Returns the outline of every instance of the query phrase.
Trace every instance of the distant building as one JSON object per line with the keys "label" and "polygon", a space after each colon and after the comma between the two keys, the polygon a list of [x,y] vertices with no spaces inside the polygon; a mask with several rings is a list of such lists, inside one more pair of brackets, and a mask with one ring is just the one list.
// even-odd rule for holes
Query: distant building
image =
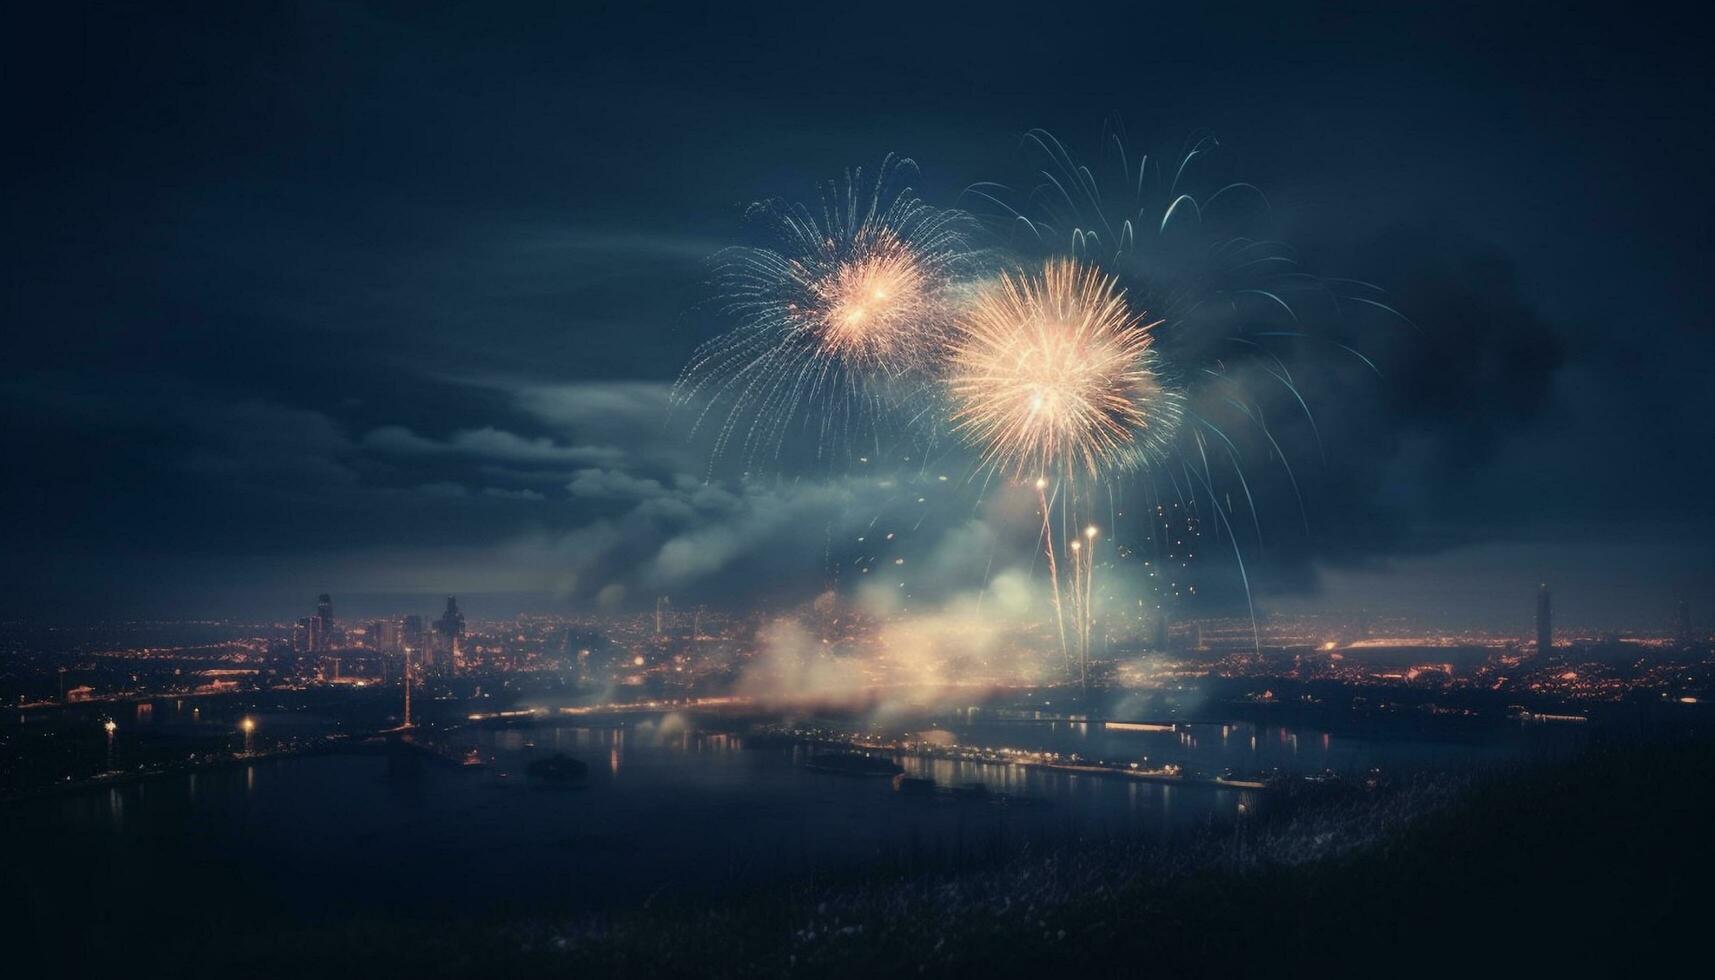
{"label": "distant building", "polygon": [[1538,655],[1545,655],[1551,651],[1553,644],[1551,614],[1551,593],[1544,582],[1540,587],[1537,595],[1535,620],[1536,632],[1536,651]]}
{"label": "distant building", "polygon": [[416,615],[409,615],[403,618],[400,633],[400,639],[404,646],[415,653],[421,653],[424,649],[425,631],[423,617]]}
{"label": "distant building", "polygon": [[443,613],[434,623],[434,663],[439,669],[448,670],[454,668],[461,653],[462,642],[464,634],[465,618],[457,606],[455,597],[448,595]]}
{"label": "distant building", "polygon": [[314,652],[325,652],[333,647],[333,616],[331,598],[329,594],[323,593],[318,596],[317,612],[314,618],[316,626]]}
{"label": "distant building", "polygon": [[312,625],[314,621],[312,617],[305,617],[298,620],[293,628],[292,637],[292,648],[295,653],[306,654],[312,652]]}
{"label": "distant building", "polygon": [[396,653],[400,645],[400,629],[397,621],[385,620],[375,622],[371,627],[369,637],[371,646],[376,650],[383,653]]}

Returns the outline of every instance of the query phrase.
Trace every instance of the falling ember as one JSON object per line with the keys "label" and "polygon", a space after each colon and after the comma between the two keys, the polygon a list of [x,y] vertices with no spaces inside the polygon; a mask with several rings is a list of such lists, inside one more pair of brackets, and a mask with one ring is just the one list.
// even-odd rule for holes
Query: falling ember
{"label": "falling ember", "polygon": [[1041,474],[1098,476],[1144,464],[1164,446],[1179,416],[1178,399],[1162,385],[1151,347],[1150,326],[1131,310],[1113,278],[1071,261],[1049,261],[1039,274],[1003,275],[956,318],[948,359],[948,384],[954,428],[981,451],[985,464],[1019,478]]}

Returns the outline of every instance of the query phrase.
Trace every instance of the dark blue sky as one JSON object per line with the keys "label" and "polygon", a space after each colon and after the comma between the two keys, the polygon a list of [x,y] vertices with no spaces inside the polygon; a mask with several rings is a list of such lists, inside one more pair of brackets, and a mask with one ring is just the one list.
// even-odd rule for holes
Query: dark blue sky
{"label": "dark blue sky", "polygon": [[0,380],[8,535],[4,614],[274,611],[279,597],[318,592],[530,592],[623,605],[664,590],[708,602],[825,578],[829,548],[782,548],[811,528],[832,541],[849,489],[696,487],[694,451],[663,420],[663,387],[717,324],[700,312],[708,253],[740,237],[743,205],[762,196],[807,197],[816,181],[898,151],[920,162],[924,196],[949,205],[966,185],[1019,170],[1021,133],[1040,126],[1093,153],[1105,118],[1118,114],[1137,145],[1167,155],[1211,131],[1272,201],[1275,222],[1316,271],[1379,283],[1424,334],[1377,341],[1380,381],[1313,392],[1331,457],[1310,478],[1311,534],[1271,534],[1252,562],[1266,606],[1401,609],[1450,620],[1524,618],[1535,580],[1556,581],[1571,622],[1654,626],[1683,595],[1706,623],[1715,612],[1712,494],[1710,101],[1705,22],[1636,5],[1513,12],[1478,3],[1378,13],[1371,5],[1125,5],[938,13],[926,8],[613,5],[282,4],[56,5],[15,22],[4,61],[12,119],[6,195],[7,354]]}

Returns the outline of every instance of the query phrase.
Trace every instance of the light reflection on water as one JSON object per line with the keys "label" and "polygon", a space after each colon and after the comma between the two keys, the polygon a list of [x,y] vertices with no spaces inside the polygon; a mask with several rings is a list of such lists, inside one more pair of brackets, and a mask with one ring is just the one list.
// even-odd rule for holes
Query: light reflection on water
{"label": "light reflection on water", "polygon": [[[888,779],[827,775],[805,769],[809,746],[746,747],[741,736],[701,731],[672,716],[621,726],[588,725],[465,731],[452,748],[476,748],[489,765],[477,772],[428,767],[411,779],[391,778],[380,755],[309,756],[256,763],[16,805],[0,816],[4,840],[33,842],[15,856],[34,888],[112,894],[113,901],[148,907],[166,886],[180,913],[221,914],[220,895],[241,888],[257,914],[330,915],[383,909],[395,912],[452,901],[454,891],[468,901],[594,907],[667,889],[712,887],[920,854],[949,858],[1010,848],[1040,837],[1162,834],[1229,818],[1255,795],[1231,789],[1167,785],[949,758],[899,757],[904,771],[947,790],[982,783],[989,799],[956,799],[949,793],[896,793]],[[1235,724],[1124,732],[1084,723],[968,724],[952,726],[959,745],[1030,748],[1111,761],[1176,762],[1212,775],[1230,767],[1241,774],[1278,767],[1306,771],[1489,765],[1520,750],[1509,742],[1447,743],[1360,739]],[[590,764],[590,777],[577,788],[541,788],[524,774],[528,763],[560,751]]]}

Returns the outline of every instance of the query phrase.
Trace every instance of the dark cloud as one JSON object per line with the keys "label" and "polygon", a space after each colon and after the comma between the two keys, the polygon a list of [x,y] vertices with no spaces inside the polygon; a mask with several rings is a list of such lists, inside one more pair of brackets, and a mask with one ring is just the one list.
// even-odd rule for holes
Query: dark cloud
{"label": "dark cloud", "polygon": [[[1313,516],[1312,533],[1298,542],[1279,538],[1276,553],[1350,561],[1446,546],[1514,522],[1540,506],[1533,494],[1479,486],[1494,469],[1511,469],[1512,455],[1531,445],[1563,439],[1557,421],[1569,408],[1557,381],[1568,360],[1565,326],[1550,323],[1520,295],[1513,263],[1481,243],[1451,231],[1398,227],[1362,244],[1362,277],[1387,271],[1387,301],[1410,321],[1362,306],[1342,320],[1335,343],[1300,346],[1286,361],[1315,418],[1315,430],[1277,389],[1269,393],[1271,416],[1283,421],[1276,436],[1297,450],[1305,504]],[[1278,478],[1264,482],[1272,499],[1291,494]],[[1601,478],[1623,483],[1621,474],[1604,468]]]}
{"label": "dark cloud", "polygon": [[365,447],[384,453],[411,456],[451,454],[486,458],[526,464],[553,464],[574,465],[615,461],[623,454],[611,447],[561,445],[545,437],[528,438],[491,427],[456,431],[443,440],[426,438],[402,426],[383,426],[366,434],[362,442]]}

